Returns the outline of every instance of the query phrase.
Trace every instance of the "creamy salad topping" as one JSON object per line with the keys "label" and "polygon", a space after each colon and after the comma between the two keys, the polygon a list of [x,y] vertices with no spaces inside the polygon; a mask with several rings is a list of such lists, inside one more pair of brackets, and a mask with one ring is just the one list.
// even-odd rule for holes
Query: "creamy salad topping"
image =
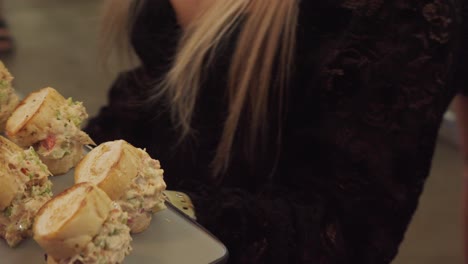
{"label": "creamy salad topping", "polygon": [[165,208],[164,201],[164,197],[162,193],[166,188],[166,185],[163,179],[163,171],[161,168],[159,161],[153,159],[143,150],[139,149],[140,154],[142,157],[142,164],[139,168],[138,174],[132,182],[130,187],[122,199],[118,201],[124,211],[128,212],[129,218],[128,224],[132,230],[137,226],[146,226],[151,219],[151,214]]}
{"label": "creamy salad topping", "polygon": [[11,174],[19,183],[20,189],[10,205],[0,213],[0,236],[6,240],[9,246],[13,247],[19,244],[23,239],[31,236],[32,232],[31,227],[35,216],[37,212],[52,196],[52,184],[48,178],[50,174],[45,165],[40,160],[33,148],[29,148],[23,152],[17,153],[10,155],[10,159],[8,166]]}
{"label": "creamy salad topping", "polygon": [[122,263],[126,255],[130,253],[132,249],[130,244],[132,240],[129,227],[127,225],[127,213],[122,211],[122,208],[116,203],[114,203],[114,208],[110,213],[109,217],[104,223],[100,231],[81,253],[69,258],[56,261],[60,264],[115,264]]}
{"label": "creamy salad topping", "polygon": [[41,156],[53,159],[60,159],[67,155],[71,154],[77,143],[83,145],[88,144],[94,144],[90,137],[80,129],[81,124],[88,116],[82,102],[74,102],[72,98],[68,98],[67,103],[63,105],[60,109],[57,109],[55,117],[51,120],[50,125],[49,133],[46,138],[38,143],[36,149]]}

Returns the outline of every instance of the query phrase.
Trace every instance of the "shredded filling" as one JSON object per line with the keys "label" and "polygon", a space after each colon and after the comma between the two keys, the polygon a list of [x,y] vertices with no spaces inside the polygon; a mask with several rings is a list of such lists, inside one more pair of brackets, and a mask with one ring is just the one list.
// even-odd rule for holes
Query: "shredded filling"
{"label": "shredded filling", "polygon": [[67,103],[62,106],[61,108],[56,110],[55,118],[52,119],[50,124],[52,133],[47,135],[45,139],[41,141],[36,145],[36,149],[39,155],[51,159],[60,159],[72,153],[76,144],[86,145],[87,144],[95,144],[90,137],[80,129],[81,124],[88,116],[84,107],[81,102],[76,102],[71,99],[73,98],[68,98]]}
{"label": "shredded filling", "polygon": [[23,152],[10,155],[8,167],[12,176],[17,180],[21,189],[13,200],[11,204],[0,213],[0,237],[4,238],[10,247],[14,247],[20,243],[25,238],[32,236],[32,226],[34,218],[37,212],[52,196],[52,184],[48,177],[50,173],[47,168],[40,160],[33,148],[29,148]]}
{"label": "shredded filling", "polygon": [[114,203],[114,209],[112,209],[108,218],[104,223],[100,231],[86,247],[81,253],[69,258],[56,261],[60,264],[106,264],[110,263],[115,264],[122,263],[125,257],[131,252],[132,248],[130,244],[132,240],[129,227],[127,225],[128,216],[117,203]]}
{"label": "shredded filling", "polygon": [[153,159],[143,150],[139,149],[142,159],[142,164],[139,168],[138,174],[131,183],[130,187],[122,199],[117,201],[121,206],[123,210],[127,212],[129,216],[128,224],[133,231],[135,227],[142,226],[147,226],[151,220],[153,213],[165,208],[164,199],[162,192],[166,189],[166,185],[163,179],[163,170],[161,169],[159,161]]}

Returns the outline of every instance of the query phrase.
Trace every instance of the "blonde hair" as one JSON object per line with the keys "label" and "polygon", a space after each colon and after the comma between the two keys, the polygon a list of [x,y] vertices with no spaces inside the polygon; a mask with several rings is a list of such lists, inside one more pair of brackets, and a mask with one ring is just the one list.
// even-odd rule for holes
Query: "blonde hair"
{"label": "blonde hair", "polygon": [[[228,113],[223,130],[212,164],[213,174],[218,175],[226,171],[229,165],[234,140],[239,129],[239,121],[243,113],[247,113],[249,127],[247,133],[246,142],[241,142],[246,146],[254,147],[265,134],[268,126],[267,121],[269,103],[271,98],[278,102],[278,113],[282,113],[283,107],[282,102],[285,89],[289,81],[293,62],[296,37],[296,28],[298,16],[298,0],[214,0],[209,7],[201,12],[196,19],[187,26],[181,39],[171,68],[164,79],[157,88],[156,97],[164,96],[169,99],[173,121],[180,129],[182,139],[190,134],[192,118],[203,77],[204,71],[216,55],[217,48],[236,30],[240,27],[240,31],[230,65],[228,83]],[[107,29],[107,34],[112,33],[112,30]]]}
{"label": "blonde hair", "polygon": [[[117,4],[115,0],[105,0],[101,11],[102,15],[101,16],[99,40],[100,60],[104,65],[103,66],[107,69],[111,63],[115,63],[110,59],[115,57],[119,60],[117,62],[121,68],[126,67],[130,68],[132,65],[136,64],[138,60],[132,51],[133,51],[130,45],[130,35],[132,24],[133,26],[135,16],[131,15],[138,13],[143,3],[141,0],[119,0]],[[115,54],[117,56],[111,56]]]}

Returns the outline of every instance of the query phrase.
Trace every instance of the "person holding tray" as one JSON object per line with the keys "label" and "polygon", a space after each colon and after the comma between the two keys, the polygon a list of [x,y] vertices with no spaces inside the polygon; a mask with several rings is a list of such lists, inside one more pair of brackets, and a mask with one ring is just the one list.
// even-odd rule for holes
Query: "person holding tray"
{"label": "person holding tray", "polygon": [[451,100],[460,92],[468,93],[468,69],[463,63],[468,58],[466,34],[459,33],[468,29],[460,17],[467,15],[460,1],[438,0],[333,0],[329,1],[289,0],[169,0],[108,2],[103,23],[104,52],[112,51],[110,44],[118,44],[120,54],[127,54],[128,42],[141,62],[140,66],[120,74],[110,89],[108,103],[84,130],[98,143],[123,138],[161,161],[168,188],[187,193],[193,201],[198,221],[228,246],[231,263],[390,263],[395,256],[416,207],[429,171],[441,120]]}

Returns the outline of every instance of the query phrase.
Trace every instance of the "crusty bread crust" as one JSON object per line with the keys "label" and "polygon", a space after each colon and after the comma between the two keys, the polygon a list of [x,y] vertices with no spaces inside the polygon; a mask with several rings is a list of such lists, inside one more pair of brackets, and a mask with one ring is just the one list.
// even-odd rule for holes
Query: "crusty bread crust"
{"label": "crusty bread crust", "polygon": [[118,140],[104,143],[95,148],[86,155],[76,166],[74,175],[76,183],[85,182],[91,182],[97,185],[107,193],[112,200],[117,200],[123,196],[133,180],[137,176],[140,156],[137,150],[131,145],[123,140]]}
{"label": "crusty bread crust", "polygon": [[66,99],[62,96],[54,89],[49,87],[39,90],[28,95],[18,106],[7,121],[6,128],[6,133],[9,138],[20,146],[25,147],[30,146],[37,142],[45,139],[48,135],[47,126],[50,122],[50,119],[56,115],[56,111],[62,104],[66,103]]}
{"label": "crusty bread crust", "polygon": [[56,262],[55,259],[53,257],[49,256],[47,256],[47,260],[46,264],[58,264],[57,260]]}
{"label": "crusty bread crust", "polygon": [[80,183],[64,191],[48,202],[38,211],[33,228],[34,238],[39,245],[46,251],[49,256],[58,259],[70,257],[81,252],[99,231],[107,218],[112,208],[112,202],[106,193],[93,184],[87,183]]}
{"label": "crusty bread crust", "polygon": [[23,150],[15,144],[9,140],[1,136],[0,137],[0,199],[0,211],[4,210],[8,206],[9,206],[15,197],[20,191],[20,187],[19,183],[11,173],[10,163],[10,159],[13,154],[22,152]]}
{"label": "crusty bread crust", "polygon": [[19,103],[19,99],[17,95],[14,93],[12,93],[6,104],[1,106],[0,117],[0,132],[3,132],[5,129],[7,121],[10,116],[14,111],[16,107]]}
{"label": "crusty bread crust", "polygon": [[5,91],[7,97],[1,100],[0,111],[0,132],[4,131],[6,123],[11,114],[19,103],[19,99],[14,90],[11,83],[12,83],[13,77],[4,64],[0,60],[0,79],[2,87],[3,91],[5,97]]}
{"label": "crusty bread crust", "polygon": [[[15,153],[21,152],[24,150],[23,149],[11,141],[6,138],[2,136],[0,136],[0,160],[2,161],[9,160],[10,156]],[[0,162],[0,166],[4,166],[7,164],[1,163]]]}
{"label": "crusty bread crust", "polygon": [[0,170],[0,183],[1,181],[0,188],[0,211],[2,211],[11,204],[14,199],[19,192],[20,192],[20,188],[19,183],[8,173],[9,172],[4,170]]}
{"label": "crusty bread crust", "polygon": [[13,77],[2,61],[0,61],[0,79],[5,81],[10,82],[14,79]]}

